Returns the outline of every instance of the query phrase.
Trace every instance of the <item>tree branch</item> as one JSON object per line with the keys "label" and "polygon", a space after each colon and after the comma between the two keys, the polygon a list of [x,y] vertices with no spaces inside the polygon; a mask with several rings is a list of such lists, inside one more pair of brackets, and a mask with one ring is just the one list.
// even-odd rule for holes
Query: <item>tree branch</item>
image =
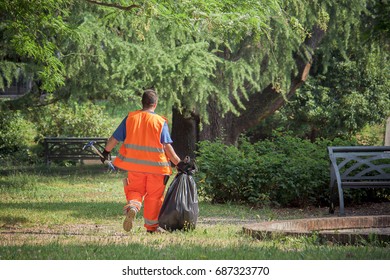
{"label": "tree branch", "polygon": [[10,111],[22,110],[33,107],[41,107],[50,105],[59,101],[69,99],[71,93],[69,90],[60,92],[60,90],[57,91],[53,98],[49,99],[46,98],[46,94],[40,90],[38,85],[33,86],[31,90],[20,97],[15,99],[6,100],[0,103],[0,110],[12,110]]}
{"label": "tree branch", "polygon": [[123,6],[113,3],[108,3],[102,2],[91,0],[85,0],[88,2],[92,4],[94,4],[109,7],[118,9],[126,11],[132,10],[130,9],[140,8],[140,6],[135,4],[128,6]]}
{"label": "tree branch", "polygon": [[290,88],[285,97],[276,91],[271,84],[261,91],[250,96],[248,101],[243,102],[246,108],[246,109],[239,117],[235,119],[237,123],[231,126],[237,125],[241,131],[243,131],[255,125],[273,113],[284,105],[286,101],[294,95],[296,91],[306,80],[309,74],[312,62],[312,56],[315,50],[319,45],[325,34],[324,30],[323,30],[317,26],[314,26],[311,37],[306,39],[303,45],[301,46],[306,52],[307,57],[303,57],[296,55],[294,56],[297,65],[298,73],[295,77],[292,77]]}

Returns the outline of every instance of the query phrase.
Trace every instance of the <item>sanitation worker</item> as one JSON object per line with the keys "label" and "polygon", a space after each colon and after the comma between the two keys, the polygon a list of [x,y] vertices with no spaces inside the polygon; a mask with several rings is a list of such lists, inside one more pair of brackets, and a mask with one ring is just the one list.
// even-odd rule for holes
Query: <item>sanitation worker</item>
{"label": "sanitation worker", "polygon": [[124,182],[124,191],[127,199],[127,203],[124,207],[124,212],[126,216],[123,223],[123,227],[125,231],[130,231],[133,226],[133,222],[137,213],[141,208],[143,202],[144,206],[144,226],[148,232],[152,233],[163,231],[158,226],[158,217],[162,203],[166,183],[171,173],[170,161],[179,167],[184,164],[177,155],[171,145],[173,141],[171,139],[166,119],[154,112],[156,108],[158,100],[158,96],[154,90],[149,89],[144,91],[142,98],[142,110],[131,112],[124,119],[107,142],[101,158],[102,162],[108,159],[110,152],[119,142],[123,142],[121,146],[118,154],[113,163],[118,168],[128,171],[128,175]]}

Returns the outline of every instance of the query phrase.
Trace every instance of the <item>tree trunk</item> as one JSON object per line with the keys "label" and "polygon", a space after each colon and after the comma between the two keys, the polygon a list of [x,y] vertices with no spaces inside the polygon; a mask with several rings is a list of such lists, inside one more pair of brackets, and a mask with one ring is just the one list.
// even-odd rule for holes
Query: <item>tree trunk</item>
{"label": "tree trunk", "polygon": [[292,78],[290,88],[285,96],[275,90],[272,84],[269,85],[261,91],[250,95],[247,101],[242,101],[246,109],[237,117],[232,113],[228,113],[222,118],[217,105],[217,101],[211,98],[208,105],[209,125],[205,125],[201,131],[199,131],[199,117],[192,113],[190,117],[185,117],[174,109],[173,116],[172,136],[176,139],[175,144],[175,150],[179,155],[188,154],[193,154],[196,148],[196,141],[201,140],[214,140],[219,137],[227,144],[236,144],[240,134],[253,127],[272,114],[284,105],[286,101],[294,95],[296,90],[304,83],[309,73],[312,63],[313,50],[317,48],[325,34],[323,30],[316,26],[313,29],[311,37],[306,40],[302,47],[303,52],[308,55],[305,59],[300,56],[295,56],[298,72],[296,76]]}
{"label": "tree trunk", "polygon": [[[173,142],[172,146],[173,146],[178,156],[182,159],[187,155],[194,159],[195,153],[196,144],[199,140],[199,126],[200,118],[195,114],[183,114],[179,112],[180,111],[173,107],[172,122],[172,131],[171,135]],[[188,117],[184,116],[188,115]]]}
{"label": "tree trunk", "polygon": [[199,140],[215,140],[219,138],[226,143],[230,143],[235,140],[230,138],[236,134],[236,126],[231,123],[234,122],[236,116],[230,113],[226,114],[222,119],[219,109],[218,111],[217,101],[213,98],[210,98],[207,107],[208,116],[210,125],[204,125],[203,129],[199,133]]}

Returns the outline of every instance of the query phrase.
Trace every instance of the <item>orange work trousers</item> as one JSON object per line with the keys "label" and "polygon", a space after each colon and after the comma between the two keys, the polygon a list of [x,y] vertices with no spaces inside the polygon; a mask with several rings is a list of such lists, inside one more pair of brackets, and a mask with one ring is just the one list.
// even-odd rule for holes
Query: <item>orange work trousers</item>
{"label": "orange work trousers", "polygon": [[164,175],[146,173],[132,172],[128,172],[128,179],[127,184],[124,188],[124,190],[128,204],[140,210],[143,202],[144,206],[144,227],[148,230],[153,231],[157,229],[158,225],[158,218],[164,197],[164,192],[165,188],[164,181]]}

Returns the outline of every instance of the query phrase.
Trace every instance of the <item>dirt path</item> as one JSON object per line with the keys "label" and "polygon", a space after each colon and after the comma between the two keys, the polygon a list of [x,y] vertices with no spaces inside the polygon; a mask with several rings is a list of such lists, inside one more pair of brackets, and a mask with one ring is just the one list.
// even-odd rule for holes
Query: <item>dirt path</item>
{"label": "dirt path", "polygon": [[[20,225],[8,225],[6,224],[0,225],[0,246],[9,245],[36,244],[45,244],[61,240],[61,243],[66,242],[82,241],[91,242],[95,241],[113,243],[124,243],[129,242],[129,236],[134,236],[130,239],[141,238],[145,235],[141,219],[136,220],[135,230],[137,237],[123,231],[121,224],[116,222],[111,224],[75,224],[50,226],[41,225],[33,227],[24,227]],[[310,218],[314,218],[337,217],[337,211],[335,215],[330,215],[327,208],[307,208],[303,209],[291,208],[282,208],[278,209],[273,209],[269,211],[270,215],[265,216],[257,215],[257,217],[242,219],[234,217],[199,217],[198,222],[198,226],[203,228],[212,227],[219,225],[227,225],[240,227],[242,225],[246,225],[260,221]],[[384,203],[373,203],[355,206],[346,208],[346,216],[390,215],[390,202]]]}

